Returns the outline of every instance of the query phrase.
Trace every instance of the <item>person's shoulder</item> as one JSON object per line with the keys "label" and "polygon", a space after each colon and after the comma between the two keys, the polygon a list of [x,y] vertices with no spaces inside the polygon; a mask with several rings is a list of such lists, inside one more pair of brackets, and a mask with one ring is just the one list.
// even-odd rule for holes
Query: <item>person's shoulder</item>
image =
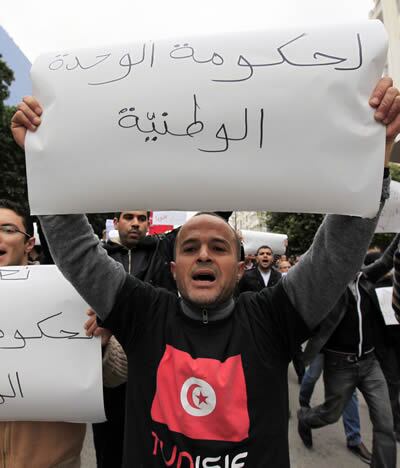
{"label": "person's shoulder", "polygon": [[107,242],[103,243],[102,244],[103,248],[106,250],[109,255],[113,254],[113,253],[121,251],[125,249],[121,244],[108,240]]}
{"label": "person's shoulder", "polygon": [[282,273],[280,272],[275,268],[271,268],[271,275],[278,279],[280,279],[282,277]]}
{"label": "person's shoulder", "polygon": [[258,269],[255,267],[252,268],[244,271],[243,277],[256,277]]}

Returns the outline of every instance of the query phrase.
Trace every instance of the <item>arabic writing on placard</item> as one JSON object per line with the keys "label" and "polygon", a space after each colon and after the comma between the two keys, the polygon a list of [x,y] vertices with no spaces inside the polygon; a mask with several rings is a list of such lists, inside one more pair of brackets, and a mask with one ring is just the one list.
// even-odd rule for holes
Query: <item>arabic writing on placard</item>
{"label": "arabic writing on placard", "polygon": [[[79,331],[70,331],[62,329],[57,330],[57,333],[51,332],[45,328],[48,327],[51,320],[62,316],[63,312],[58,312],[36,322],[36,326],[38,333],[34,335],[25,334],[18,329],[10,335],[2,329],[0,323],[0,349],[19,349],[24,348],[27,344],[27,340],[48,339],[92,339],[92,336],[85,336]],[[18,269],[0,269],[0,281],[14,281],[29,280],[30,271],[29,268],[22,268]]]}
{"label": "arabic writing on placard", "polygon": [[0,318],[0,421],[60,421],[83,422],[104,420],[104,413],[102,405],[101,362],[100,342],[95,338],[86,336],[84,325],[88,305],[79,295],[54,265],[0,267],[0,295],[1,299]]}
{"label": "arabic writing on placard", "polygon": [[26,347],[28,340],[49,339],[53,339],[57,340],[64,339],[82,339],[86,340],[94,337],[82,335],[80,331],[71,331],[60,329],[57,334],[46,331],[46,326],[53,318],[62,316],[62,312],[60,312],[49,316],[35,323],[38,333],[34,335],[25,334],[18,329],[9,336],[0,328],[0,349],[21,349]]}
{"label": "arabic writing on placard", "polygon": [[[0,384],[0,406],[6,402],[6,399],[24,398],[24,395],[22,389],[20,377],[18,371],[12,374],[7,373],[7,382],[4,386],[2,381]],[[7,387],[7,390],[4,389]]]}
{"label": "arabic writing on placard", "polygon": [[[207,122],[207,108],[203,112],[203,119],[199,114],[201,108],[197,94],[192,94],[193,119],[182,128],[172,128],[168,121],[170,110],[166,109],[158,113],[150,109],[140,108],[133,102],[118,110],[118,127],[125,129],[133,129],[144,136],[145,143],[155,143],[163,136],[167,135],[177,138],[187,138],[193,142],[196,150],[206,153],[223,153],[229,150],[231,143],[245,141],[252,132],[252,140],[256,139],[258,151],[263,148],[265,106],[255,109],[245,106],[237,111],[240,127],[229,130],[226,122],[216,123],[214,128]],[[171,47],[161,46],[151,41],[115,52],[96,53],[92,59],[87,55],[81,56],[77,53],[58,54],[48,59],[47,67],[52,73],[67,72],[96,72],[90,74],[87,84],[91,86],[109,85],[134,76],[135,67],[145,67],[149,70],[158,64],[157,57],[162,54],[161,66],[166,63],[189,62],[201,66],[208,64],[219,69],[231,61],[231,57],[225,58],[222,51],[211,50],[207,56],[202,56],[204,52],[198,52],[189,42],[175,44]],[[261,62],[249,59],[252,51],[233,54],[236,60],[235,66],[236,72],[232,72],[232,66],[227,73],[237,73],[238,76],[212,77],[211,81],[217,83],[235,83],[249,80],[257,69],[287,65],[293,67],[329,67],[337,71],[349,71],[359,69],[363,64],[363,51],[360,33],[354,33],[353,57],[343,57],[326,50],[320,50],[316,47],[305,55],[311,54],[308,61],[296,58],[296,53],[304,47],[303,41],[310,36],[304,32],[288,39],[272,50],[276,57],[271,61]],[[214,135],[217,141],[216,145],[196,143],[194,137],[208,130]],[[250,128],[249,122],[257,126],[256,132]],[[95,79],[97,75],[104,76],[100,79]],[[116,76],[107,76],[112,73]]]}
{"label": "arabic writing on placard", "polygon": [[[197,113],[199,106],[195,94],[193,97],[193,120],[189,122],[185,129],[179,132],[170,129],[167,122],[168,112],[161,112],[162,122],[157,128],[157,115],[153,112],[145,112],[145,118],[142,118],[137,115],[135,107],[124,108],[119,111],[119,115],[123,115],[118,120],[118,124],[121,128],[128,129],[135,129],[144,135],[153,133],[157,134],[150,139],[150,135],[145,137],[145,142],[151,141],[156,142],[159,136],[170,135],[174,137],[193,137],[204,130],[205,125],[203,121],[198,119]],[[197,148],[199,151],[213,153],[226,152],[229,148],[230,141],[244,141],[248,136],[248,109],[245,108],[243,114],[243,129],[241,135],[229,136],[226,124],[222,123],[218,128],[215,134],[216,139],[224,141],[219,148]],[[258,143],[260,150],[263,146],[264,130],[264,109],[259,109],[259,138]]]}
{"label": "arabic writing on placard", "polygon": [[[295,67],[312,67],[329,66],[338,71],[349,71],[359,69],[363,63],[363,51],[360,33],[356,33],[354,41],[354,57],[341,57],[325,51],[315,51],[310,61],[298,61],[290,56],[295,49],[302,46],[302,39],[308,36],[305,32],[290,39],[276,48],[276,60],[271,62],[255,63],[246,57],[244,53],[239,53],[236,64],[238,68],[238,77],[228,77],[221,79],[214,79],[210,81],[223,83],[247,81],[254,75],[255,69],[272,67],[285,64]],[[138,51],[132,52],[124,52],[117,56],[111,52],[96,55],[92,61],[83,63],[83,59],[77,55],[69,54],[57,54],[48,65],[48,69],[55,72],[62,70],[71,72],[77,70],[84,71],[91,70],[97,67],[101,70],[101,66],[111,61],[121,67],[121,74],[103,79],[99,81],[89,81],[88,85],[95,86],[108,84],[123,80],[132,75],[133,68],[140,65],[153,69],[157,60],[156,44],[150,41],[142,44]],[[224,56],[212,50],[208,57],[198,57],[194,48],[188,43],[183,44],[175,44],[169,54],[170,60],[190,60],[198,65],[211,64],[217,67],[223,66],[225,62]]]}

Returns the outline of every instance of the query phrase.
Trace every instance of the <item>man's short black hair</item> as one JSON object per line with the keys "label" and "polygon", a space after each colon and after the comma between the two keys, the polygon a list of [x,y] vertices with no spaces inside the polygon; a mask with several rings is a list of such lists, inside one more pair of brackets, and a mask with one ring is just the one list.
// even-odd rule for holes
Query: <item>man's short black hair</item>
{"label": "man's short black hair", "polygon": [[258,248],[256,252],[256,255],[258,255],[260,250],[263,249],[269,249],[273,255],[273,251],[271,247],[267,245],[263,245],[259,247]]}
{"label": "man's short black hair", "polygon": [[7,199],[0,199],[0,209],[8,209],[14,212],[21,217],[23,222],[24,228],[26,233],[33,237],[34,233],[34,228],[32,219],[27,209],[18,203]]}
{"label": "man's short black hair", "polygon": [[[235,229],[231,226],[227,220],[218,214],[214,212],[208,212],[202,211],[204,212],[198,212],[193,216],[196,217],[202,215],[208,215],[213,216],[222,220],[223,221],[230,227],[234,234],[237,253],[238,261],[243,261],[244,259],[244,252],[239,235]],[[174,261],[176,258],[176,247],[180,232],[180,228],[179,231],[176,237],[174,245]]]}
{"label": "man's short black hair", "polygon": [[[116,212],[115,214],[114,212],[114,217],[119,220],[120,217],[123,212]],[[150,220],[150,217],[151,211],[147,211],[146,214],[147,212],[147,219]],[[133,210],[131,211],[135,211],[137,210]],[[137,211],[141,211],[143,210],[139,210]]]}

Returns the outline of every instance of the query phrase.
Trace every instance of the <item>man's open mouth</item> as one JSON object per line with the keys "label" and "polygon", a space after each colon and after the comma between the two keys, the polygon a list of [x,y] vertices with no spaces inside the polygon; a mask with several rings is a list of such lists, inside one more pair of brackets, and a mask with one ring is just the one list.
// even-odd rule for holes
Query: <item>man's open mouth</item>
{"label": "man's open mouth", "polygon": [[5,250],[1,250],[0,248],[0,257],[6,254],[6,251]]}
{"label": "man's open mouth", "polygon": [[197,272],[192,275],[192,279],[196,281],[208,282],[212,282],[215,281],[216,277],[214,273],[212,272]]}

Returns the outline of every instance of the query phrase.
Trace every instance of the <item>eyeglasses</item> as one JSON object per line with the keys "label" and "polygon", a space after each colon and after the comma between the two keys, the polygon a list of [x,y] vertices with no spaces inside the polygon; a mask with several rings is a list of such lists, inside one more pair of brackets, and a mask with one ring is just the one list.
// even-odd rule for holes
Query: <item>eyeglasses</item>
{"label": "eyeglasses", "polygon": [[0,233],[2,233],[8,235],[13,235],[19,233],[20,233],[27,237],[27,238],[31,238],[32,236],[23,231],[19,230],[16,226],[9,224],[3,224],[5,225],[0,225]]}

